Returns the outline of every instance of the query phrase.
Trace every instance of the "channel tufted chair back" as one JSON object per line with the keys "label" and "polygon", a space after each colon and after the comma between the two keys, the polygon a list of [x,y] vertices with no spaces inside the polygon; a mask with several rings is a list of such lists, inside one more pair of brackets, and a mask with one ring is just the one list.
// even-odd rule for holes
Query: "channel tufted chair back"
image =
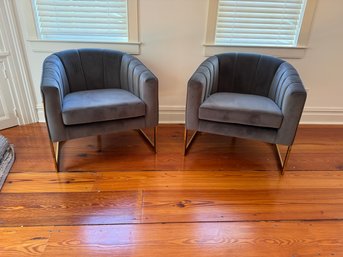
{"label": "channel tufted chair back", "polygon": [[[185,144],[185,155],[191,142],[187,143],[187,131],[191,130],[264,141],[269,143],[287,145],[288,149],[285,160],[280,159],[283,171],[288,159],[306,99],[306,92],[299,75],[292,65],[281,59],[272,56],[248,53],[226,53],[210,57],[201,64],[188,82],[186,107]],[[280,157],[280,152],[277,148]]]}
{"label": "channel tufted chair back", "polygon": [[[158,80],[144,64],[131,55],[122,52],[104,49],[76,49],[55,53],[47,57],[44,62],[41,88],[45,109],[45,114],[51,142],[61,143],[71,139],[133,129],[154,128],[154,142],[150,142],[156,151],[156,127],[158,123]],[[58,158],[55,163],[59,171]],[[60,150],[57,148],[57,157]]]}

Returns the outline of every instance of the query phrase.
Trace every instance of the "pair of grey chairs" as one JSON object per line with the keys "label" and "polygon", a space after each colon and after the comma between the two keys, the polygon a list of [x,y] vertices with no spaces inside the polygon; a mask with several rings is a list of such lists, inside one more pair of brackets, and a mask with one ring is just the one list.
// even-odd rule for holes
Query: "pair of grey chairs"
{"label": "pair of grey chairs", "polygon": [[[64,142],[71,139],[97,135],[99,147],[101,147],[101,134],[134,129],[138,129],[156,153],[156,137],[158,121],[158,80],[149,69],[136,58],[123,52],[101,49],[79,49],[59,52],[51,55],[44,60],[41,88],[44,103],[46,120],[53,154],[55,159],[56,171],[60,170],[59,155]],[[306,92],[297,72],[289,63],[276,57],[246,53],[227,53],[210,57],[201,64],[189,81],[187,90],[184,153],[186,154],[197,132],[204,132],[249,139],[259,140],[277,145],[280,144],[289,146],[286,155],[283,159],[277,146],[282,174],[285,169],[305,102]],[[142,129],[153,128],[153,139],[149,138]],[[193,135],[188,139],[189,131],[193,131]]]}

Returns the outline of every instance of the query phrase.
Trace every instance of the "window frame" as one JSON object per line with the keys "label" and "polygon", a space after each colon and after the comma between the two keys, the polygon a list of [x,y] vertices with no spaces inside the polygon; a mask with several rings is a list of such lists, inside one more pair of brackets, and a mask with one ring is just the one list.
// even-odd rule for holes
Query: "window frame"
{"label": "window frame", "polygon": [[127,0],[128,24],[128,42],[104,41],[78,40],[59,40],[41,39],[38,31],[36,17],[32,0],[29,0],[30,4],[32,19],[34,22],[33,26],[35,27],[30,30],[34,31],[34,35],[31,35],[29,41],[34,52],[51,53],[64,50],[70,48],[105,48],[122,51],[132,54],[140,54],[140,48],[141,42],[139,42],[138,19],[138,0]]}
{"label": "window frame", "polygon": [[247,52],[256,52],[273,55],[282,58],[303,58],[307,49],[308,45],[312,21],[314,15],[318,0],[307,0],[307,4],[302,18],[302,22],[298,39],[298,45],[293,47],[277,46],[232,46],[224,44],[219,44],[215,43],[215,38],[218,6],[219,0],[208,0],[208,12],[206,34],[205,43],[203,44],[204,48],[204,52],[205,56],[210,56],[221,53],[228,52],[238,52],[242,51]]}

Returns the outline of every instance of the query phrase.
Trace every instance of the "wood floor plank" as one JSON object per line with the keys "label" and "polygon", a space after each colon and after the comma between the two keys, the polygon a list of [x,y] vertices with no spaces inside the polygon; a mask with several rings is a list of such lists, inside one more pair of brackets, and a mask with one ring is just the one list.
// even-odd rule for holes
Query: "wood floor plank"
{"label": "wood floor plank", "polygon": [[80,192],[103,191],[148,190],[183,190],[192,189],[196,190],[209,189],[242,189],[243,186],[245,190],[270,189],[282,189],[301,188],[305,189],[316,188],[343,188],[343,173],[339,171],[316,171],[315,173],[306,171],[288,171],[282,177],[278,171],[213,171],[209,172],[205,171],[166,171],[162,172],[154,171],[133,171],[125,172],[121,171],[107,172],[53,172],[32,172],[10,173],[4,186],[1,191],[3,193],[21,193],[44,192]]}
{"label": "wood floor plank", "polygon": [[48,241],[50,237],[53,226],[48,226],[44,227],[16,227],[0,228],[0,257],[10,257],[33,256],[42,256],[42,254],[45,250]]}
{"label": "wood floor plank", "polygon": [[245,171],[174,171],[152,172],[142,171],[120,172],[98,172],[98,177],[95,183],[95,190],[107,191],[120,190],[179,190],[228,189],[243,189],[247,190],[272,189],[290,189],[295,188],[299,189],[322,188],[343,188],[343,173],[339,171],[318,171],[314,172],[300,171],[288,171],[282,176],[279,171]]}
{"label": "wood floor plank", "polygon": [[87,192],[96,191],[94,187],[98,174],[95,172],[58,172],[52,171],[50,172],[24,172],[10,173],[8,176],[5,184],[1,190],[2,193],[12,193],[47,192]]}
{"label": "wood floor plank", "polygon": [[106,224],[129,223],[140,222],[142,196],[140,191],[118,191],[114,192],[108,192],[58,193],[24,193],[26,194],[6,193],[0,195],[0,226],[16,226],[61,225],[90,224]]}
{"label": "wood floor plank", "polygon": [[169,257],[179,256],[216,257],[236,256],[255,257],[273,256],[280,257],[298,256],[302,257],[325,256],[343,256],[343,241],[341,235],[343,228],[343,222],[302,222],[298,223],[288,222],[238,222],[234,223],[155,224],[104,226],[60,227],[52,233],[45,252],[43,256],[84,256],[113,256],[158,257],[162,256]]}
{"label": "wood floor plank", "polygon": [[311,189],[255,190],[251,189],[217,190],[198,190],[148,191],[144,191],[143,196],[143,222],[185,222],[230,221],[282,220],[312,220],[343,219],[343,188],[338,188],[334,189]]}

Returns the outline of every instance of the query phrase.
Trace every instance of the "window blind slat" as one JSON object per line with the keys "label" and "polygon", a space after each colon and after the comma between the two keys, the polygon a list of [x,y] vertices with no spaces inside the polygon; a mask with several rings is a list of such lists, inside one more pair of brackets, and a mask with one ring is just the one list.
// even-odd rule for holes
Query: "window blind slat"
{"label": "window blind slat", "polygon": [[291,44],[292,40],[275,40],[257,39],[231,39],[230,42],[233,45],[252,46],[266,44],[269,46],[279,46]]}
{"label": "window blind slat", "polygon": [[[46,28],[42,29],[44,33],[49,34],[54,34],[54,33],[62,35],[65,34],[71,34],[75,35],[79,34],[81,35],[84,33],[100,34],[107,35],[109,36],[113,34],[113,31],[109,29],[99,29],[79,28],[74,28],[76,29],[70,28],[67,29],[63,28]],[[125,35],[125,30],[117,30],[116,34],[119,35]]]}
{"label": "window blind slat", "polygon": [[73,1],[67,0],[36,0],[36,4],[40,6],[77,6],[84,7],[88,6],[92,7],[97,7],[106,6],[104,7],[113,6],[118,6],[122,7],[126,5],[124,1],[110,1],[106,0],[102,1],[91,1],[93,0],[88,1],[72,0]]}
{"label": "window blind slat", "polygon": [[285,24],[293,24],[294,22],[294,20],[290,19],[282,19],[283,22],[281,24],[280,19],[259,18],[255,18],[247,17],[241,18],[227,17],[228,18],[223,18],[219,21],[218,19],[217,24],[217,26],[231,26],[243,24],[252,24],[250,25],[258,24],[262,24],[266,25],[271,24],[269,25],[276,24],[282,25]]}
{"label": "window blind slat", "polygon": [[273,46],[295,46],[297,42],[298,34],[300,30],[301,16],[306,4],[306,0],[264,0],[259,1],[245,0],[219,0],[215,41],[217,44],[240,45]]}
{"label": "window blind slat", "polygon": [[263,1],[240,1],[240,5],[236,5],[236,1],[222,1],[221,7],[224,8],[230,7],[229,8],[237,6],[238,7],[243,7],[241,8],[247,7],[252,8],[250,7],[259,8],[282,8],[287,7],[287,9],[297,9],[301,8],[302,1],[294,2],[293,3],[288,1],[287,2],[283,1],[277,2],[279,1],[273,1],[269,2]]}
{"label": "window blind slat", "polygon": [[283,38],[292,39],[294,36],[291,34],[280,34],[266,33],[262,35],[260,33],[256,32],[251,32],[245,31],[247,32],[239,31],[231,31],[233,32],[223,33],[218,33],[218,36],[223,35],[221,36],[231,35],[243,38],[277,38]]}
{"label": "window blind slat", "polygon": [[42,39],[72,40],[79,39],[88,39],[94,41],[108,41],[108,40],[121,42],[128,41],[127,0],[96,0],[92,1],[88,0],[35,0],[34,3],[38,30]]}
{"label": "window blind slat", "polygon": [[116,18],[118,17],[110,18],[101,18],[93,19],[90,17],[57,17],[43,16],[39,19],[42,23],[47,24],[51,23],[52,26],[55,23],[76,23],[74,24],[83,23],[93,23],[98,24],[96,23],[103,24],[121,24],[126,23],[126,19],[124,18]]}
{"label": "window blind slat", "polygon": [[110,13],[121,13],[125,14],[126,10],[122,7],[118,7],[94,6],[48,6],[40,6],[38,10],[39,11],[52,11],[57,13],[69,12],[73,12],[77,13],[82,12],[89,12],[94,13],[99,12],[99,13],[103,12]]}
{"label": "window blind slat", "polygon": [[217,30],[218,31],[225,29],[229,29],[233,28],[238,29],[263,29],[268,29],[275,30],[279,29],[284,30],[284,29],[291,30],[293,31],[296,27],[295,25],[289,24],[281,24],[283,25],[277,24],[264,24],[260,23],[256,24],[246,23],[241,23],[241,24],[225,26],[224,25],[222,26],[219,24],[218,23]]}
{"label": "window blind slat", "polygon": [[127,29],[126,28],[125,24],[113,24],[93,23],[52,23],[48,22],[50,23],[46,23],[45,22],[46,26],[42,27],[42,29],[47,28],[45,29],[62,28],[66,30],[73,30],[86,29],[84,28],[91,29],[95,29],[93,30],[100,29],[106,29],[110,31],[115,30],[120,30],[124,31]]}
{"label": "window blind slat", "polygon": [[250,18],[254,19],[256,18],[275,19],[285,19],[292,20],[296,22],[299,15],[295,15],[291,14],[287,15],[288,14],[272,13],[243,13],[233,12],[229,12],[218,16],[218,18],[219,22],[221,18],[224,17]]}
{"label": "window blind slat", "polygon": [[126,19],[127,17],[127,15],[121,16],[117,13],[101,13],[91,12],[93,13],[85,12],[77,12],[79,13],[73,12],[63,12],[56,14],[55,12],[47,11],[41,11],[39,16],[42,17],[50,17],[54,18],[63,17],[74,17],[79,18],[77,17],[96,18],[118,18],[122,17]]}
{"label": "window blind slat", "polygon": [[[288,0],[286,3],[285,0],[264,0],[260,1],[248,0],[238,0],[243,5],[269,5],[288,4],[302,4],[303,2],[303,0]],[[221,3],[222,5],[226,5],[231,4],[229,5],[236,4],[237,0],[226,0],[222,0]]]}
{"label": "window blind slat", "polygon": [[294,8],[296,9],[283,7],[279,8],[267,8],[247,7],[228,7],[226,8],[222,8],[221,7],[220,12],[228,13],[232,12],[237,13],[243,12],[244,13],[271,13],[290,14],[295,14],[295,15],[299,14],[300,10],[299,8]]}
{"label": "window blind slat", "polygon": [[[255,34],[263,36],[264,35],[273,34],[279,36],[288,35],[292,35],[290,36],[294,37],[294,34],[292,30],[281,30],[273,29],[275,30],[270,29],[266,29],[262,30],[258,29],[251,29],[233,28],[229,28],[231,29],[226,29],[218,30],[218,35],[220,34],[224,35],[225,34],[230,34],[234,33],[239,34],[247,34],[247,33],[251,34]],[[261,30],[264,33],[262,34],[261,35]]]}

